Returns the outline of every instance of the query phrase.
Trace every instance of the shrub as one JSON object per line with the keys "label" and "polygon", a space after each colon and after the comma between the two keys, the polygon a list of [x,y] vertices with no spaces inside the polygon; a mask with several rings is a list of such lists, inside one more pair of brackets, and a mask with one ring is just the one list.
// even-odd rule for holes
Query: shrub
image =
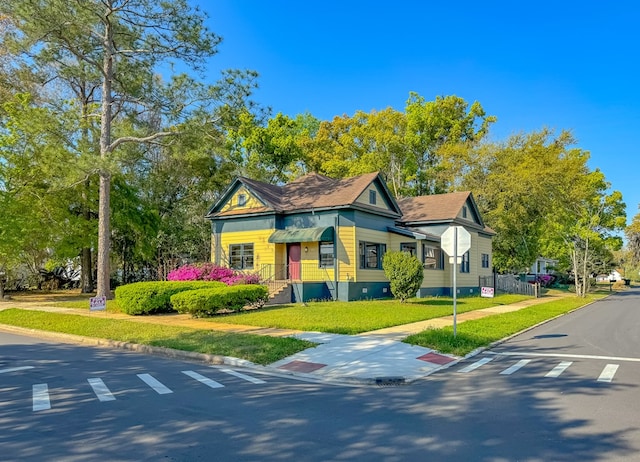
{"label": "shrub", "polygon": [[174,311],[170,299],[171,295],[184,291],[198,289],[218,287],[224,287],[223,283],[217,282],[191,281],[190,282],[178,281],[156,281],[154,282],[139,282],[117,287],[115,291],[115,297],[119,306],[123,312],[132,315],[148,314]]}
{"label": "shrub", "polygon": [[407,252],[389,252],[384,255],[382,264],[386,277],[389,278],[391,291],[395,298],[403,302],[408,298],[415,296],[424,278],[424,271],[421,263],[417,257],[411,255]]}
{"label": "shrub", "polygon": [[265,286],[253,284],[249,285],[243,284],[242,285],[226,286],[185,291],[171,295],[171,304],[179,313],[189,313],[194,317],[202,317],[211,316],[221,311],[232,312],[241,310],[247,306],[262,307],[268,298],[268,290]]}
{"label": "shrub", "polygon": [[535,282],[539,283],[542,287],[550,287],[555,282],[556,278],[554,275],[546,274],[540,274],[542,275],[537,275]]}
{"label": "shrub", "polygon": [[232,269],[218,266],[212,263],[197,263],[192,265],[185,265],[168,273],[167,279],[170,281],[217,281],[222,282],[228,285],[241,284],[259,284],[259,276],[256,274],[248,274],[240,273]]}

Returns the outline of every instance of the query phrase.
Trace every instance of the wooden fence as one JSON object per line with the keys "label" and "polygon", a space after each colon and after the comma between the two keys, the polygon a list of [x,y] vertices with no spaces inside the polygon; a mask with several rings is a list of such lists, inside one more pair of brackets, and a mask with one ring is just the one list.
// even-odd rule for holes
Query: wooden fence
{"label": "wooden fence", "polygon": [[479,283],[480,287],[493,287],[497,291],[508,293],[532,296],[538,298],[540,295],[540,283],[530,283],[520,280],[514,275],[509,274],[503,275],[495,274],[491,276],[481,276],[479,279]]}

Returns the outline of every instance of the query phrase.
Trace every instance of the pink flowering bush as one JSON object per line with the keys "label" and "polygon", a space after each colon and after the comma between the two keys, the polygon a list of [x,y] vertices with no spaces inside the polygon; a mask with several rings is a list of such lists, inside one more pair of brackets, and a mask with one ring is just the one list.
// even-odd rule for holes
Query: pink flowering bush
{"label": "pink flowering bush", "polygon": [[185,265],[168,273],[167,279],[170,281],[194,281],[198,280],[205,281],[217,281],[222,282],[228,285],[247,284],[257,284],[261,281],[257,274],[244,274],[236,271],[230,268],[222,267],[216,265],[212,263],[195,263],[197,264]]}

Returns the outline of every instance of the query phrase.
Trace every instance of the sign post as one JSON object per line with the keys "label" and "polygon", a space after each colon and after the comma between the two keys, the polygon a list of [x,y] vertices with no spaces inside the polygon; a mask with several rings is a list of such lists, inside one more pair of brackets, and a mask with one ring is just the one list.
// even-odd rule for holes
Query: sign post
{"label": "sign post", "polygon": [[442,250],[450,256],[450,261],[453,265],[453,333],[455,338],[457,335],[457,269],[458,259],[471,248],[471,235],[463,226],[451,226],[441,235],[441,244]]}

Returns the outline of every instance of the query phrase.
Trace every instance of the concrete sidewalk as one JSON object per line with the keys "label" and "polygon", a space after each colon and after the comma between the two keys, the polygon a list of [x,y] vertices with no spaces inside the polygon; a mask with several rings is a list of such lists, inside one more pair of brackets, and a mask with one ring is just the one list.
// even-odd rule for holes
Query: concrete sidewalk
{"label": "concrete sidewalk", "polygon": [[[200,329],[283,337],[293,337],[318,343],[318,347],[307,349],[263,368],[273,372],[294,375],[308,379],[339,383],[372,384],[390,384],[411,382],[457,362],[462,358],[442,354],[427,348],[401,343],[402,339],[430,328],[440,328],[453,325],[453,316],[438,318],[362,333],[358,335],[344,335],[258,327],[206,321],[179,314],[148,316],[131,316],[117,313],[95,312],[80,309],[56,307],[52,303],[10,301],[2,300],[0,304],[0,310],[12,307],[81,315],[99,318],[121,319],[134,322],[174,325]],[[457,323],[518,310],[534,305],[553,301],[561,296],[545,296],[545,297],[458,314]],[[253,364],[233,358],[225,358],[225,362],[236,365],[241,364],[251,366]],[[171,356],[180,357],[180,351]]]}

